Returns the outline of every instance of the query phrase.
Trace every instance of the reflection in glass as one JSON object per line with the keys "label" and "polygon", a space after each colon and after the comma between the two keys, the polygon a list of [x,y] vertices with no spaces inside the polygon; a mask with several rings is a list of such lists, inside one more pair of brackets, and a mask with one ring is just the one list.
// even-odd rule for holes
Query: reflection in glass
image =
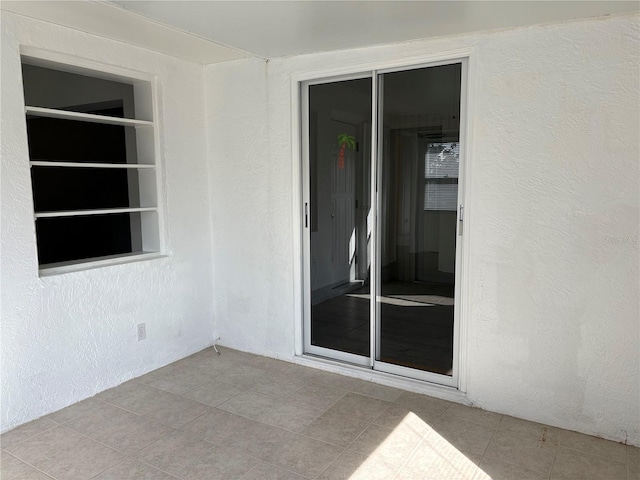
{"label": "reflection in glass", "polygon": [[379,157],[380,191],[380,311],[378,360],[389,363],[446,375],[452,375],[455,268],[459,157],[461,64],[455,64],[384,74],[380,75],[382,108],[380,133],[381,137]]}
{"label": "reflection in glass", "polygon": [[309,205],[311,308],[311,345],[369,357],[370,347],[370,326],[369,279],[371,229],[369,215],[371,204],[370,197],[371,91],[372,80],[369,78],[309,86],[309,182],[310,201]]}

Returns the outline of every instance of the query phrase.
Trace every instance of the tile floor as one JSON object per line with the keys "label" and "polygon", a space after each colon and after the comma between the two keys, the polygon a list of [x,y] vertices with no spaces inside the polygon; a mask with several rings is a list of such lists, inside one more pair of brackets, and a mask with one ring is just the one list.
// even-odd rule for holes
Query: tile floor
{"label": "tile floor", "polygon": [[483,480],[572,479],[623,480],[640,479],[640,449],[592,437],[322,371],[226,349],[219,356],[211,348],[1,435],[1,479],[80,479],[111,480],[140,479],[157,480],[184,479],[302,480],[307,479]]}

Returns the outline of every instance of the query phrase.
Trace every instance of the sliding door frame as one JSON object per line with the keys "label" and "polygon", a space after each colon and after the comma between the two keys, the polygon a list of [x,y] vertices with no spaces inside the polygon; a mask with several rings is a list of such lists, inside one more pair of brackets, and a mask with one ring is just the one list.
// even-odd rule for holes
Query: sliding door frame
{"label": "sliding door frame", "polygon": [[[304,259],[311,259],[311,247],[310,243],[311,231],[311,200],[309,180],[310,176],[309,167],[310,163],[309,152],[310,139],[309,134],[309,86],[319,85],[351,80],[372,79],[372,100],[375,96],[373,88],[373,72],[364,72],[337,76],[337,77],[317,79],[301,82],[300,93],[302,114],[300,119],[301,125],[301,176],[302,202],[304,203],[302,244],[303,248],[303,297],[303,353],[329,358],[359,366],[373,367],[372,358],[311,344],[311,279],[310,268],[304,263]],[[371,175],[373,187],[373,171]]]}
{"label": "sliding door frame", "polygon": [[[298,280],[294,282],[294,343],[296,356],[317,355],[364,368],[373,373],[379,371],[450,387],[466,392],[466,361],[468,299],[462,297],[462,292],[468,292],[467,279],[469,196],[469,171],[471,134],[469,90],[472,61],[472,51],[468,49],[436,55],[407,58],[403,60],[322,70],[295,74],[291,77],[292,102],[291,106],[293,191],[294,275]],[[461,63],[460,134],[460,161],[456,245],[453,365],[452,376],[442,375],[378,361],[379,345],[379,299],[380,275],[378,266],[380,242],[377,219],[381,201],[377,183],[381,160],[378,154],[382,141],[380,115],[381,90],[378,81],[381,74],[446,65]],[[308,220],[305,204],[309,204],[309,160],[308,155],[309,135],[308,86],[354,79],[372,78],[371,173],[371,206],[375,206],[372,224],[371,266],[372,270],[370,292],[375,301],[370,301],[370,357],[365,357],[311,345],[310,326],[311,315],[310,272],[303,262],[310,257],[309,232],[304,223]],[[465,205],[464,226],[461,217],[460,205]]]}
{"label": "sliding door frame", "polygon": [[[453,334],[452,375],[445,375],[376,360],[380,357],[381,342],[381,315],[380,308],[381,288],[381,270],[377,264],[381,257],[381,229],[375,228],[375,255],[372,259],[372,270],[375,266],[375,282],[376,310],[375,321],[371,322],[372,329],[375,333],[375,342],[372,349],[373,359],[373,369],[384,372],[447,386],[458,387],[459,383],[460,330],[462,297],[461,292],[463,255],[462,254],[463,228],[461,220],[462,209],[465,199],[466,129],[466,96],[468,67],[468,58],[463,58],[450,61],[441,61],[402,67],[379,69],[374,72],[377,86],[377,127],[375,136],[377,140],[376,152],[380,152],[384,146],[383,108],[379,107],[384,104],[383,91],[383,75],[388,73],[403,72],[420,69],[456,64],[461,64],[460,103],[460,115],[459,138],[460,144],[459,183],[456,219],[456,237]],[[377,218],[382,206],[382,198],[381,189],[376,189],[373,203],[376,207],[374,218]],[[373,160],[377,171],[383,172],[383,155],[379,153]]]}

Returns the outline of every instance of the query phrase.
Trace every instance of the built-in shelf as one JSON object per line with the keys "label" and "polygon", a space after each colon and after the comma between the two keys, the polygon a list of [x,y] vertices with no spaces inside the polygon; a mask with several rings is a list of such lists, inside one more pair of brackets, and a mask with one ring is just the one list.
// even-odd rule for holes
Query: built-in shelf
{"label": "built-in shelf", "polygon": [[153,122],[149,121],[98,115],[71,111],[29,106],[25,106],[25,111],[27,115],[42,117],[81,121],[105,124],[125,126],[153,126]]}
{"label": "built-in shelf", "polygon": [[158,252],[133,252],[130,253],[84,259],[40,265],[39,272],[40,276],[50,276],[59,274],[92,269],[105,266],[122,264],[137,261],[160,259],[168,257]]}
{"label": "built-in shelf", "polygon": [[112,214],[125,213],[148,212],[153,212],[157,211],[157,207],[136,207],[132,208],[118,208],[106,209],[84,210],[61,211],[47,212],[35,212],[35,218],[54,218],[61,217],[82,216],[97,215]]}
{"label": "built-in shelf", "polygon": [[125,164],[103,163],[75,162],[68,162],[48,161],[38,160],[38,161],[29,161],[30,166],[59,167],[86,168],[108,168],[131,169],[153,169],[157,166],[150,164]]}

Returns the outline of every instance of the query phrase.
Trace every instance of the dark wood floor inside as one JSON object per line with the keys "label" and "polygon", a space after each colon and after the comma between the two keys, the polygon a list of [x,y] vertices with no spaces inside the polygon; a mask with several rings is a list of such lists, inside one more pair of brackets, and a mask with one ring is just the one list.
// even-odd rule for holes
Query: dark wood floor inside
{"label": "dark wood floor inside", "polygon": [[[380,361],[447,375],[451,374],[453,354],[453,287],[449,285],[425,283],[389,282],[382,285],[380,344]],[[370,354],[369,287],[366,286],[324,301],[312,307],[312,344],[331,349],[366,356]]]}

